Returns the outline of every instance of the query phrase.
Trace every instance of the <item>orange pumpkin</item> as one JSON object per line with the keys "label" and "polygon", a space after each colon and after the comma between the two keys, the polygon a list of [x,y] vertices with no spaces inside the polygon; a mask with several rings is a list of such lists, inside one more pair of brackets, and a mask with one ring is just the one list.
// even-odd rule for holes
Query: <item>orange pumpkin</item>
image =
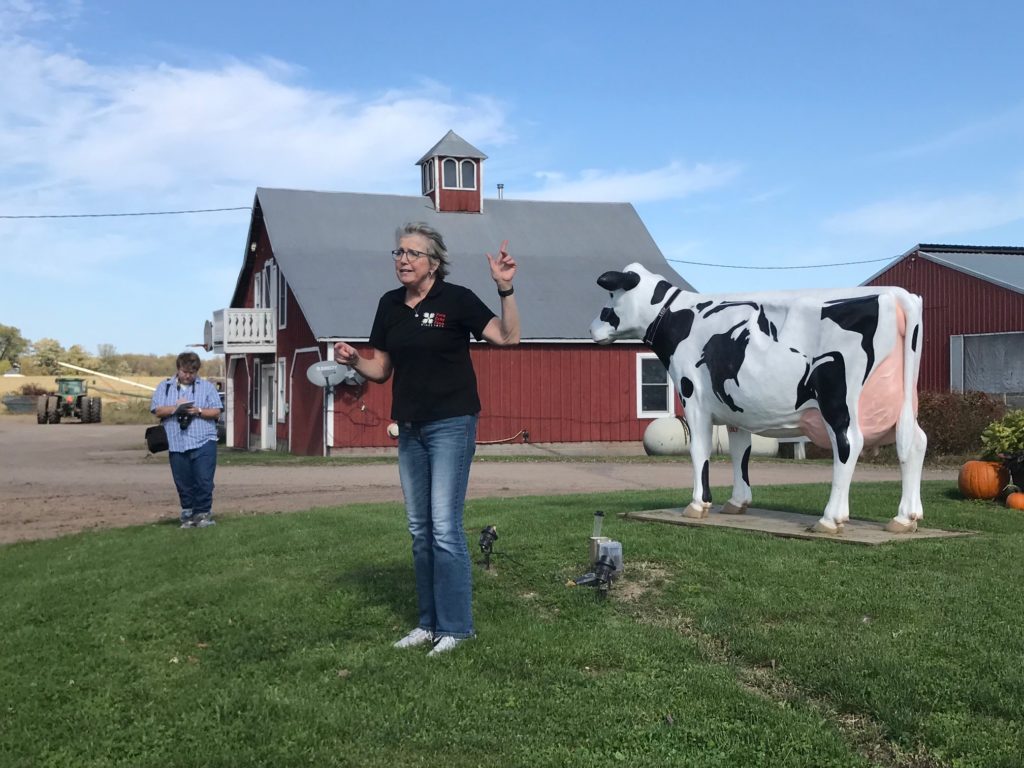
{"label": "orange pumpkin", "polygon": [[995,499],[1003,488],[1009,483],[1009,472],[1001,462],[973,460],[965,462],[959,473],[958,484],[961,494],[967,498],[978,499]]}
{"label": "orange pumpkin", "polygon": [[1024,492],[1016,492],[1008,495],[1006,502],[1006,507],[1019,510],[1024,510]]}

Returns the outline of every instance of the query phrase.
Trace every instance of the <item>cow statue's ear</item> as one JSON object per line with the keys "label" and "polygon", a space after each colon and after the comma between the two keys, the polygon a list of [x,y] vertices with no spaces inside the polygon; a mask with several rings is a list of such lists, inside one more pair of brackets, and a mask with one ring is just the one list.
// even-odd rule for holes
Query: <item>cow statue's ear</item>
{"label": "cow statue's ear", "polygon": [[627,272],[608,271],[601,275],[597,281],[598,285],[608,291],[620,290],[630,290],[636,287],[640,281],[640,276],[636,273],[631,271]]}

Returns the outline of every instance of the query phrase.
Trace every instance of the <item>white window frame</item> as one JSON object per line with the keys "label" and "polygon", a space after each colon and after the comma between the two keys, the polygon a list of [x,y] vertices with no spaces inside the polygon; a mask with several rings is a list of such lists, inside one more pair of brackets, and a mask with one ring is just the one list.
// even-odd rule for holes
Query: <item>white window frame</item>
{"label": "white window frame", "polygon": [[[444,158],[440,165],[440,181],[443,189],[476,190],[478,187],[479,170],[475,161],[470,159]],[[450,185],[445,182],[445,167],[449,162],[455,165],[455,185]],[[472,186],[466,186],[464,180],[463,169],[466,164],[472,167],[474,178]]]}
{"label": "white window frame", "polygon": [[[636,396],[637,418],[649,419],[675,415],[675,388],[667,370],[663,369],[666,388],[666,410],[643,410],[643,389],[645,385],[643,378],[643,361],[652,359],[658,361],[660,367],[661,365],[656,354],[647,352],[641,352],[636,355]],[[646,382],[647,386],[652,386],[655,382]]]}
{"label": "white window frame", "polygon": [[[440,181],[443,189],[460,189],[460,169],[458,160],[451,158],[445,158],[439,163],[440,173]],[[455,185],[448,185],[446,178],[446,168],[449,163],[453,164],[455,171]]]}
{"label": "white window frame", "polygon": [[254,273],[253,278],[253,305],[255,309],[259,309],[263,308],[263,272],[261,270]]}
{"label": "white window frame", "polygon": [[[477,176],[478,176],[476,163],[472,160],[468,159],[463,159],[459,165],[459,180],[460,188],[469,190],[473,190],[477,189]],[[467,187],[463,170],[467,165],[473,170],[473,185]]]}
{"label": "white window frame", "polygon": [[288,291],[287,282],[282,271],[278,270],[278,287],[277,294],[278,300],[277,313],[278,329],[287,329],[288,299],[287,301]]}
{"label": "white window frame", "polygon": [[424,175],[423,182],[423,193],[425,194],[434,191],[434,159],[430,158],[423,166],[423,171]]}
{"label": "white window frame", "polygon": [[251,390],[251,399],[250,410],[251,418],[256,421],[261,421],[261,401],[260,397],[261,393],[262,373],[262,361],[258,359],[254,359],[253,364],[253,376]]}
{"label": "white window frame", "polygon": [[285,423],[287,411],[287,389],[286,366],[286,358],[281,357],[277,359],[277,378],[276,382],[277,394],[276,412],[278,423]]}

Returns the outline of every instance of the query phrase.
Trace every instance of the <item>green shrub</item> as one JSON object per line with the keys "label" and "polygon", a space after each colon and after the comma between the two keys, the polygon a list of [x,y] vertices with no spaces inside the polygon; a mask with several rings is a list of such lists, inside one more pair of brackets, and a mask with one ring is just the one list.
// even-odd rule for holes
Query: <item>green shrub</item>
{"label": "green shrub", "polygon": [[928,454],[933,455],[977,455],[983,450],[982,433],[992,422],[1003,417],[1007,409],[1001,402],[983,392],[919,392],[918,422],[928,437]]}
{"label": "green shrub", "polygon": [[981,441],[984,448],[984,458],[992,460],[1003,459],[1016,454],[1024,453],[1024,409],[1011,411],[1000,419],[989,424],[981,433]]}
{"label": "green shrub", "polygon": [[1013,486],[1024,487],[1024,409],[1010,411],[1001,419],[990,424],[982,431],[981,440],[984,447],[984,458],[992,460],[1001,460],[1010,472]]}

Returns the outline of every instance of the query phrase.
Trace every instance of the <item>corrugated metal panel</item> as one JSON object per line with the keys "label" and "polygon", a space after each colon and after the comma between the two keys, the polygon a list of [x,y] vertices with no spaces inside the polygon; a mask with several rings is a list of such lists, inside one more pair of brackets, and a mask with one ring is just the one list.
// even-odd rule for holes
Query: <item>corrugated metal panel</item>
{"label": "corrugated metal panel", "polygon": [[1024,296],[963,273],[911,255],[869,281],[871,285],[897,285],[922,296],[924,303],[924,340],[919,388],[928,391],[948,391],[950,383],[950,336],[955,334],[990,333],[1024,330]]}

